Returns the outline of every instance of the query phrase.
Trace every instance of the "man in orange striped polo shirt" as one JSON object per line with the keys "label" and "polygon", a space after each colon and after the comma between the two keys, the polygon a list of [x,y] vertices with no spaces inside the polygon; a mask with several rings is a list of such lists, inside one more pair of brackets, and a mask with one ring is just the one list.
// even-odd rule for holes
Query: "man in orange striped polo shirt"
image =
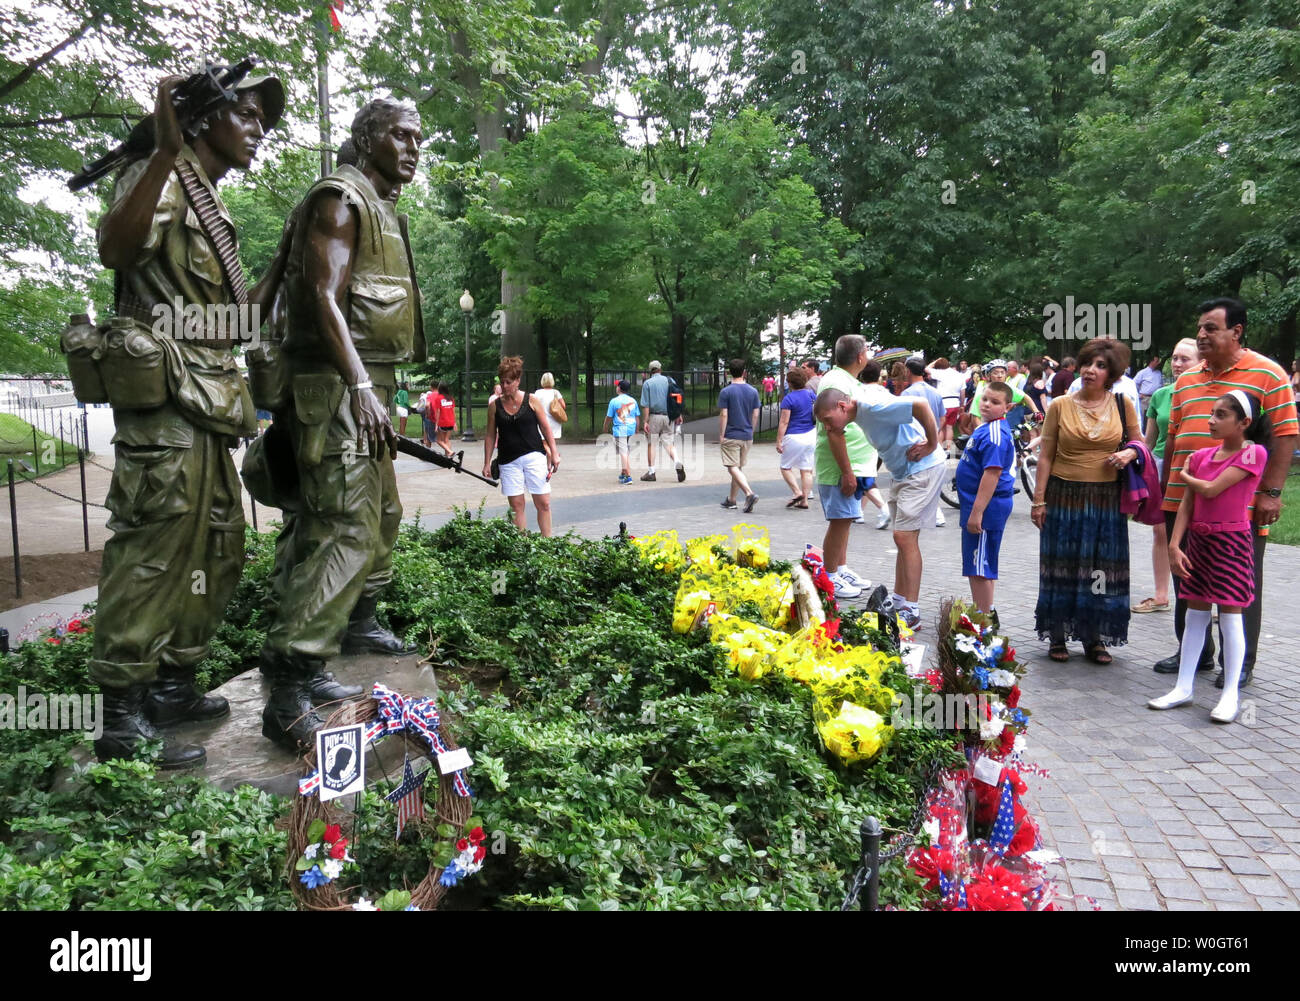
{"label": "man in orange striped polo shirt", "polygon": [[[1251,682],[1261,623],[1263,584],[1263,557],[1269,526],[1277,520],[1281,507],[1281,494],[1300,427],[1288,377],[1279,364],[1245,347],[1246,308],[1238,299],[1219,298],[1201,304],[1197,338],[1201,362],[1178,378],[1172,395],[1163,478],[1165,521],[1170,534],[1185,488],[1179,472],[1192,453],[1213,443],[1207,425],[1216,399],[1236,388],[1258,397],[1271,430],[1269,458],[1251,509],[1255,538],[1255,600],[1244,612],[1246,651],[1240,686]],[[1214,647],[1208,626],[1199,671],[1213,668]],[[1175,629],[1181,646],[1187,606],[1180,596],[1176,602]],[[1178,673],[1179,653],[1156,664],[1157,673]],[[1181,593],[1180,578],[1174,577],[1175,594]],[[1215,685],[1222,688],[1223,675],[1221,670]]]}

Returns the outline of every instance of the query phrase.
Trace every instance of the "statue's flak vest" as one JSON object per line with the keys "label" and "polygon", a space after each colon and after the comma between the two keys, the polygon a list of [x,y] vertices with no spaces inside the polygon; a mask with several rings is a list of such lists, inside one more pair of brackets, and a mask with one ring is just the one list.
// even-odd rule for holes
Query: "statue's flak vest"
{"label": "statue's flak vest", "polygon": [[[379,197],[369,180],[356,167],[347,164],[315,184],[301,204],[308,207],[319,193],[333,190],[357,211],[358,235],[346,310],[347,327],[357,353],[366,365],[390,365],[411,360],[417,336],[422,336],[419,296],[415,281],[404,216],[399,216],[392,203]],[[294,360],[322,358],[324,349],[316,322],[311,289],[304,276],[303,259],[307,240],[294,239],[285,276],[289,303],[287,330],[282,349]]]}

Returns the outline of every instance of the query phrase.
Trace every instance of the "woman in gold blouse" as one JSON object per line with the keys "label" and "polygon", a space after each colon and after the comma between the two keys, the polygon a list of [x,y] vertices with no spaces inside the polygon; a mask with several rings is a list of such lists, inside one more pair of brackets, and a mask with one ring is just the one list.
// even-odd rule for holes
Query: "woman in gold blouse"
{"label": "woman in gold blouse", "polygon": [[1050,638],[1049,657],[1058,662],[1068,661],[1067,639],[1083,642],[1088,659],[1103,665],[1112,662],[1106,646],[1126,644],[1130,614],[1128,524],[1120,509],[1120,471],[1136,458],[1136,450],[1124,446],[1139,435],[1140,427],[1133,403],[1110,389],[1127,368],[1130,352],[1124,343],[1102,337],[1088,342],[1077,356],[1082,389],[1052,401],[1044,425],[1031,518],[1040,531],[1040,586],[1036,612],[1036,630],[1040,639]]}

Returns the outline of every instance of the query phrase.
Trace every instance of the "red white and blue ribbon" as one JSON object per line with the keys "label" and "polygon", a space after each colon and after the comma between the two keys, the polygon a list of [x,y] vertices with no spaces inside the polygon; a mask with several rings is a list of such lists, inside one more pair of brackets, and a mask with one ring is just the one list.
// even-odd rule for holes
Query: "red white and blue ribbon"
{"label": "red white and blue ribbon", "polygon": [[[389,734],[408,731],[423,737],[435,755],[445,753],[448,749],[439,732],[440,717],[433,699],[428,697],[407,698],[379,683],[374,683],[372,696],[378,704],[379,717],[366,726],[364,737],[367,743]],[[320,788],[320,771],[315,771],[299,780],[299,795],[311,795]],[[453,773],[453,786],[460,797],[472,796],[461,769]]]}

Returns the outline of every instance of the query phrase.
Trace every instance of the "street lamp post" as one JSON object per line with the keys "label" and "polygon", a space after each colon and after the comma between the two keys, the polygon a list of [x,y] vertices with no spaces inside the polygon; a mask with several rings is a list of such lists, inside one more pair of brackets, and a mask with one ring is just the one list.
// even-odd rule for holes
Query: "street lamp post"
{"label": "street lamp post", "polygon": [[467,442],[476,441],[473,429],[473,409],[471,385],[470,326],[470,317],[474,307],[474,299],[466,288],[459,300],[459,305],[463,312],[465,325],[464,343],[465,349],[465,381],[463,392],[465,396],[466,412],[466,421],[461,440]]}

